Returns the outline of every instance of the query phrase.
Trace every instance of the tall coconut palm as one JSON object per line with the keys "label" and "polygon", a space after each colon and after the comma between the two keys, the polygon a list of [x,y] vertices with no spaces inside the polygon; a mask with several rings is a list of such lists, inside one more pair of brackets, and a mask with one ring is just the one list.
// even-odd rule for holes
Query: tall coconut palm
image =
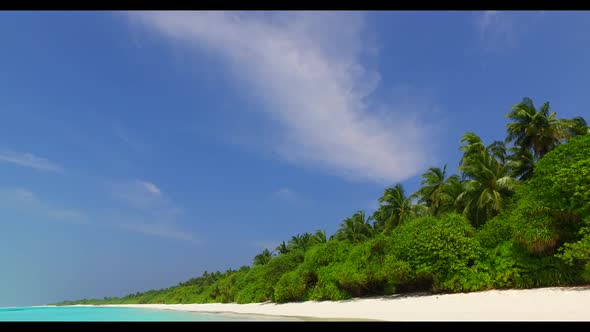
{"label": "tall coconut palm", "polygon": [[452,211],[461,212],[465,209],[461,202],[458,202],[458,198],[465,190],[465,181],[458,175],[454,174],[448,178],[445,188],[446,196],[449,202],[445,202],[445,211]]}
{"label": "tall coconut palm", "polygon": [[309,233],[305,232],[306,233],[295,235],[297,236],[293,236],[289,242],[288,246],[290,250],[295,250],[300,249],[304,251],[305,251],[315,244],[315,240],[313,235]]}
{"label": "tall coconut palm", "polygon": [[446,173],[447,165],[444,165],[442,169],[437,167],[430,167],[427,172],[422,175],[421,187],[416,193],[419,198],[419,202],[424,203],[430,210],[433,215],[436,215],[441,204],[446,177]]}
{"label": "tall coconut palm", "polygon": [[448,186],[453,184],[460,179],[457,175],[453,175],[447,178],[447,165],[445,164],[441,170],[441,168],[433,167],[429,168],[427,172],[422,175],[421,188],[414,194],[419,198],[419,202],[425,204],[431,215],[436,215],[453,207],[455,200],[459,193],[453,193],[454,188]]}
{"label": "tall coconut palm", "polygon": [[571,137],[582,135],[590,134],[590,128],[584,118],[580,116],[573,118],[569,120],[568,133]]}
{"label": "tall coconut palm", "polygon": [[507,142],[514,142],[514,145],[524,150],[532,149],[533,153],[537,159],[542,157],[556,146],[563,140],[570,138],[572,135],[572,126],[575,124],[570,120],[556,119],[556,112],[550,112],[549,102],[545,102],[538,111],[534,106],[533,101],[529,98],[524,98],[521,102],[513,106],[511,111],[505,116],[512,121],[507,126]]}
{"label": "tall coconut palm", "polygon": [[276,247],[275,251],[276,251],[280,254],[286,254],[291,251],[291,250],[287,244],[283,241],[282,241],[280,245]]}
{"label": "tall coconut palm", "polygon": [[267,264],[271,260],[273,256],[272,252],[267,249],[266,249],[260,254],[255,256],[253,260],[253,264],[256,265],[263,265]]}
{"label": "tall coconut palm", "polygon": [[507,198],[511,196],[518,181],[510,176],[512,167],[511,163],[502,163],[501,160],[507,160],[506,156],[502,155],[498,155],[498,144],[493,143],[481,151],[483,143],[479,137],[472,133],[468,133],[462,138],[461,142],[468,143],[461,147],[465,153],[462,159],[460,168],[464,176],[467,180],[464,184],[464,191],[457,198],[457,203],[463,206],[463,212],[476,226],[481,225],[484,221],[500,212],[503,208]]}
{"label": "tall coconut palm", "polygon": [[536,163],[535,157],[531,151],[531,150],[524,149],[524,150],[518,147],[513,147],[509,149],[510,153],[507,158],[511,165],[511,176],[518,179],[522,181],[530,179],[532,177],[534,168]]}
{"label": "tall coconut palm", "polygon": [[506,147],[505,142],[501,141],[493,141],[486,149],[490,155],[494,157],[500,164],[505,164],[508,160],[507,148]]}
{"label": "tall coconut palm", "polygon": [[375,224],[374,226],[376,231],[382,231],[388,234],[393,229],[411,217],[417,214],[418,207],[413,205],[412,201],[416,196],[414,195],[406,196],[402,185],[397,183],[394,187],[390,187],[385,189],[383,196],[379,198],[379,203],[381,204],[374,214]]}
{"label": "tall coconut palm", "polygon": [[344,219],[334,237],[338,240],[346,240],[355,243],[361,242],[369,238],[373,235],[373,230],[369,222],[365,217],[364,211],[358,211],[351,217]]}
{"label": "tall coconut palm", "polygon": [[317,230],[314,235],[314,242],[320,244],[318,243],[323,243],[327,242],[327,235],[325,230]]}
{"label": "tall coconut palm", "polygon": [[460,168],[464,164],[466,160],[473,156],[477,156],[486,151],[486,147],[483,142],[479,136],[472,132],[468,132],[463,135],[460,142],[465,144],[459,147],[462,152],[463,150],[463,155],[460,161]]}

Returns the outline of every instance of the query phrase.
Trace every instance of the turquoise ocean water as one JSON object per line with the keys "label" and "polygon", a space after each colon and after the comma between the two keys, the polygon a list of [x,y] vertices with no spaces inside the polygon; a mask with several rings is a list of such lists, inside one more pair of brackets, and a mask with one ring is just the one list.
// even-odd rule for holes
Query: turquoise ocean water
{"label": "turquoise ocean water", "polygon": [[253,316],[232,315],[186,312],[166,310],[128,308],[106,307],[86,307],[65,306],[61,307],[24,307],[0,308],[0,321],[240,321],[263,320],[259,317]]}

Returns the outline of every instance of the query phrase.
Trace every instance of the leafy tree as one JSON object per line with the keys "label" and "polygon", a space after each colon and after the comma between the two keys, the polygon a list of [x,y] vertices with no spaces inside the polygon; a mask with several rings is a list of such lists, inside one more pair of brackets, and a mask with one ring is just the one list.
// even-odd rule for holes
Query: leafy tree
{"label": "leafy tree", "polygon": [[421,290],[428,290],[444,288],[445,281],[453,276],[461,270],[470,268],[475,262],[480,254],[479,245],[473,237],[475,231],[466,218],[457,214],[447,214],[440,218],[430,217],[423,217],[414,219],[394,230],[389,250],[398,260],[408,263],[414,275],[412,279],[413,286]]}
{"label": "leafy tree", "polygon": [[552,209],[575,213],[579,216],[585,216],[590,215],[590,135],[583,135],[573,139],[566,144],[561,145],[556,149],[539,161],[535,170],[534,176],[529,182],[528,186],[532,195],[541,202],[545,206]]}
{"label": "leafy tree", "polygon": [[590,128],[587,124],[584,118],[580,116],[573,118],[569,120],[569,124],[567,127],[568,132],[568,136],[573,137],[589,134],[590,132]]}
{"label": "leafy tree", "polygon": [[384,194],[379,199],[380,206],[375,212],[373,216],[375,220],[375,230],[389,233],[396,227],[417,214],[418,208],[412,204],[412,200],[415,196],[414,195],[406,196],[402,184],[396,184],[395,186],[385,189]]}
{"label": "leafy tree", "polygon": [[511,170],[511,176],[520,180],[524,181],[529,179],[532,177],[536,161],[535,157],[531,151],[531,150],[519,148],[520,147],[513,147],[508,150],[512,153],[506,158],[510,162]]}
{"label": "leafy tree", "polygon": [[434,167],[429,168],[427,172],[422,175],[421,187],[416,194],[419,198],[419,202],[424,203],[428,208],[431,215],[435,215],[453,208],[456,199],[461,192],[457,192],[457,184],[460,183],[460,179],[458,175],[452,175],[447,178],[447,165],[444,165],[442,169]]}
{"label": "leafy tree", "polygon": [[541,158],[563,141],[569,139],[574,136],[588,133],[587,124],[581,116],[573,119],[558,119],[555,112],[550,112],[549,102],[545,102],[538,111],[530,98],[524,98],[521,102],[513,106],[511,111],[505,116],[512,121],[506,126],[508,134],[506,142],[514,142],[514,145],[524,150],[532,149],[536,158]]}
{"label": "leafy tree", "polygon": [[467,180],[464,186],[464,191],[457,198],[458,203],[463,206],[463,214],[469,217],[472,222],[476,225],[480,225],[488,219],[496,215],[501,212],[506,202],[507,198],[511,196],[515,189],[518,181],[510,176],[512,163],[502,163],[502,161],[506,161],[505,150],[500,143],[495,142],[486,147],[481,139],[476,134],[469,132],[464,135],[461,142],[465,143],[461,148],[464,152],[460,168],[464,176]]}
{"label": "leafy tree", "polygon": [[324,230],[317,230],[314,235],[314,242],[317,244],[321,243],[325,243],[327,242],[327,238],[326,231]]}
{"label": "leafy tree", "polygon": [[260,254],[255,256],[253,260],[253,264],[256,265],[264,265],[270,262],[273,257],[272,252],[267,249],[266,249]]}
{"label": "leafy tree", "polygon": [[286,254],[291,251],[291,250],[287,244],[283,241],[282,241],[280,245],[276,247],[275,251],[282,255],[282,254]]}
{"label": "leafy tree", "polygon": [[364,211],[357,211],[353,216],[344,219],[334,237],[338,240],[345,240],[350,242],[355,243],[361,242],[369,238],[373,235],[373,231],[371,225],[366,218]]}
{"label": "leafy tree", "polygon": [[540,160],[535,169],[533,177],[527,181],[516,197],[515,217],[513,222],[519,226],[515,231],[516,240],[521,243],[531,251],[539,254],[551,253],[564,242],[574,241],[579,237],[578,232],[582,224],[582,219],[590,214],[590,135],[584,135],[575,138],[551,151]]}
{"label": "leafy tree", "polygon": [[[362,210],[342,221],[338,230],[328,241],[325,231],[298,234],[276,247],[277,257],[268,248],[254,258],[252,267],[243,266],[238,270],[208,272],[172,287],[129,294],[125,296],[63,302],[59,304],[91,304],[248,302],[316,300],[341,300],[356,296],[375,295],[419,290],[453,292],[475,291],[496,288],[520,288],[571,285],[590,280],[590,136],[584,118],[556,119],[546,103],[538,112],[526,97],[509,115],[507,142],[495,141],[486,146],[479,136],[471,132],[465,134],[461,139],[463,155],[459,164],[460,175],[447,176],[447,166],[430,168],[422,176],[421,189],[407,197],[401,184],[386,189],[379,200],[380,206],[369,219]],[[515,143],[508,148],[506,142]]]}
{"label": "leafy tree", "polygon": [[290,250],[300,250],[298,249],[305,251],[315,244],[315,239],[313,235],[309,233],[305,232],[305,233],[294,236],[289,241],[288,246]]}

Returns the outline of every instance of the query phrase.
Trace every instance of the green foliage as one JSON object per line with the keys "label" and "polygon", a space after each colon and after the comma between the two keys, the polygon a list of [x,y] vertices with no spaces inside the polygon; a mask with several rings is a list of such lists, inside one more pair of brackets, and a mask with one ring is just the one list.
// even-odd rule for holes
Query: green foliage
{"label": "green foliage", "polygon": [[267,249],[266,249],[260,254],[255,256],[253,260],[253,265],[264,265],[270,262],[273,257],[272,254],[272,252]]}
{"label": "green foliage", "polygon": [[590,135],[576,137],[566,144],[561,145],[547,154],[538,162],[533,176],[519,191],[516,198],[517,205],[510,215],[515,226],[515,240],[528,249],[531,253],[544,254],[551,254],[564,243],[574,241],[579,237],[578,232],[582,224],[582,218],[590,214]]}
{"label": "green foliage", "polygon": [[238,303],[261,302],[269,301],[273,299],[274,291],[274,285],[279,281],[283,274],[295,270],[299,264],[303,261],[303,253],[300,249],[274,258],[264,265],[255,266],[246,273],[244,277],[238,280],[235,285],[236,291],[235,301]]}
{"label": "green foliage", "polygon": [[[479,245],[473,237],[474,230],[467,219],[457,214],[448,214],[441,218],[425,217],[415,219],[400,227],[392,235],[391,250],[397,259],[408,263],[412,269],[425,285],[420,286],[432,287],[436,290],[444,289],[444,281],[458,271],[464,268],[472,266],[479,255]],[[426,283],[431,279],[432,285]]]}
{"label": "green foliage", "polygon": [[582,268],[581,275],[582,279],[587,282],[590,281],[590,216],[585,219],[586,226],[581,228],[579,232],[580,240],[571,243],[567,243],[561,248],[560,253],[555,256],[561,259],[570,266],[580,267]]}
{"label": "green foliage", "polygon": [[355,297],[415,291],[448,292],[463,292],[505,288],[521,288],[568,285],[590,281],[590,136],[584,118],[558,119],[546,103],[537,112],[530,99],[526,98],[509,112],[508,137],[506,142],[515,142],[510,148],[502,141],[494,141],[487,147],[476,133],[466,133],[461,140],[463,155],[459,167],[461,175],[447,176],[446,164],[442,169],[431,167],[422,177],[421,189],[407,196],[401,184],[387,188],[379,199],[380,207],[368,219],[362,210],[343,220],[336,234],[328,238],[325,231],[297,234],[276,248],[276,254],[267,249],[254,257],[252,266],[223,272],[208,272],[172,287],[135,293],[120,297],[63,301],[60,305],[77,304],[184,303],[233,302],[242,303],[272,301],[279,302],[314,300],[341,300]]}
{"label": "green foliage", "polygon": [[358,211],[351,217],[344,219],[334,237],[338,240],[342,240],[349,241],[353,243],[358,243],[363,241],[373,236],[373,230],[365,215],[364,211]]}
{"label": "green foliage", "polygon": [[459,148],[464,152],[460,165],[460,169],[466,180],[464,184],[464,191],[457,197],[457,201],[463,209],[462,213],[470,219],[474,225],[479,226],[489,219],[502,212],[518,185],[518,181],[510,176],[511,172],[511,163],[507,162],[506,150],[504,143],[496,141],[486,147],[480,137],[470,132],[464,135],[461,140],[465,144]]}
{"label": "green foliage", "polygon": [[505,213],[500,215],[499,215],[488,221],[476,232],[475,237],[482,247],[489,249],[492,249],[496,247],[506,240],[512,239],[514,232],[514,225],[508,217],[509,213]]}
{"label": "green foliage", "polygon": [[522,149],[527,150],[531,149],[538,158],[542,157],[557,146],[564,140],[568,139],[575,135],[583,133],[582,127],[585,126],[585,121],[580,117],[572,119],[558,119],[555,112],[550,112],[549,102],[545,102],[538,111],[533,105],[533,101],[529,98],[524,98],[521,102],[513,106],[511,111],[505,116],[512,121],[506,126],[508,135],[506,141],[515,143],[515,145]]}
{"label": "green foliage", "polygon": [[580,216],[590,215],[590,135],[585,135],[574,138],[566,144],[561,145],[553,151],[549,153],[539,161],[536,167],[533,178],[529,181],[528,186],[531,192],[542,204],[548,208],[572,212]]}
{"label": "green foliage", "polygon": [[313,289],[310,293],[309,298],[311,300],[331,300],[335,301],[348,299],[352,297],[352,295],[344,290],[338,287],[337,282],[334,277],[334,266],[326,266],[322,267],[317,271],[318,279],[317,283]]}
{"label": "green foliage", "polygon": [[396,227],[417,215],[419,210],[418,206],[412,205],[412,199],[416,196],[414,195],[406,196],[405,192],[401,184],[396,184],[394,187],[386,188],[383,194],[379,199],[380,206],[374,213],[372,217],[375,221],[374,227],[377,232],[384,232],[388,234]]}
{"label": "green foliage", "polygon": [[274,290],[274,301],[278,303],[282,303],[292,301],[299,301],[304,299],[306,290],[311,279],[304,273],[302,269],[299,269],[283,274],[277,283]]}

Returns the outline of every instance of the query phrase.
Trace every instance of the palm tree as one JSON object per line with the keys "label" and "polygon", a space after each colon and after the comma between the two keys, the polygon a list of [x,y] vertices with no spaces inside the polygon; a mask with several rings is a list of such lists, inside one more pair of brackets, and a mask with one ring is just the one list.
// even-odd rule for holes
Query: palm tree
{"label": "palm tree", "polygon": [[402,223],[409,218],[416,215],[417,208],[412,204],[412,200],[417,196],[414,195],[406,196],[402,184],[397,184],[393,187],[386,188],[383,195],[379,200],[380,205],[373,215],[373,219],[375,219],[375,224],[374,226],[376,231],[382,231],[388,234],[394,228]]}
{"label": "palm tree", "polygon": [[465,181],[458,175],[454,174],[448,178],[445,186],[446,198],[448,199],[448,203],[444,204],[447,206],[445,210],[462,212],[464,208],[461,202],[458,202],[458,198],[465,190]]}
{"label": "palm tree", "polygon": [[570,120],[556,119],[556,112],[550,112],[549,102],[545,102],[538,112],[534,106],[533,101],[529,98],[525,98],[520,102],[512,107],[512,111],[508,113],[506,117],[512,121],[507,126],[508,135],[505,142],[514,142],[514,145],[524,150],[532,149],[534,156],[538,159],[542,157],[558,145],[562,141],[570,138],[577,133],[585,122],[581,117]]}
{"label": "palm tree", "polygon": [[531,151],[531,150],[524,149],[524,150],[518,147],[513,147],[508,150],[512,153],[506,157],[511,164],[512,173],[511,171],[511,176],[518,179],[522,181],[530,179],[532,177],[534,168],[536,163],[535,157]]}
{"label": "palm tree", "polygon": [[305,232],[305,233],[294,236],[289,241],[288,249],[293,250],[301,249],[305,251],[315,244],[315,238],[312,234]]}
{"label": "palm tree", "polygon": [[568,132],[569,136],[573,137],[581,135],[589,134],[590,132],[590,128],[587,124],[584,118],[580,116],[573,118],[569,120]]}
{"label": "palm tree", "polygon": [[468,160],[470,157],[478,155],[486,151],[486,148],[483,142],[479,136],[472,132],[468,132],[464,134],[461,140],[461,143],[467,143],[459,148],[464,152],[463,156],[460,162],[461,167],[467,159]]}
{"label": "palm tree", "polygon": [[447,178],[447,165],[445,164],[442,169],[434,167],[429,168],[427,172],[422,175],[421,188],[415,193],[419,198],[419,202],[424,203],[429,210],[431,215],[436,215],[444,210],[446,210],[453,207],[455,200],[459,193],[454,192],[455,187],[449,187],[450,184],[454,185],[459,179],[458,175],[453,175]]}
{"label": "palm tree", "polygon": [[273,257],[272,252],[267,249],[266,249],[260,254],[255,256],[253,260],[253,265],[264,265],[268,263],[272,258]]}
{"label": "palm tree", "polygon": [[505,146],[505,142],[501,141],[493,141],[486,149],[490,155],[494,157],[498,162],[502,164],[506,164],[508,158],[506,144]]}
{"label": "palm tree", "polygon": [[279,243],[279,247],[278,245],[275,250],[280,254],[286,254],[291,251],[287,244],[283,241],[282,241],[280,245]]}
{"label": "palm tree", "polygon": [[317,243],[323,243],[327,242],[327,238],[326,231],[324,230],[317,230],[314,235],[314,242]]}
{"label": "palm tree", "polygon": [[464,185],[464,190],[457,198],[457,203],[463,207],[463,214],[467,216],[477,226],[498,213],[503,209],[507,197],[511,196],[518,182],[517,180],[511,177],[512,166],[511,162],[504,163],[500,162],[508,158],[501,153],[501,147],[495,142],[481,150],[483,143],[479,137],[472,133],[467,133],[460,142],[468,143],[460,148],[466,152],[462,158],[460,167],[464,176],[467,180]]}
{"label": "palm tree", "polygon": [[353,216],[344,219],[334,237],[338,240],[346,240],[355,243],[361,242],[369,238],[373,235],[373,230],[370,224],[366,218],[364,211],[357,211]]}

